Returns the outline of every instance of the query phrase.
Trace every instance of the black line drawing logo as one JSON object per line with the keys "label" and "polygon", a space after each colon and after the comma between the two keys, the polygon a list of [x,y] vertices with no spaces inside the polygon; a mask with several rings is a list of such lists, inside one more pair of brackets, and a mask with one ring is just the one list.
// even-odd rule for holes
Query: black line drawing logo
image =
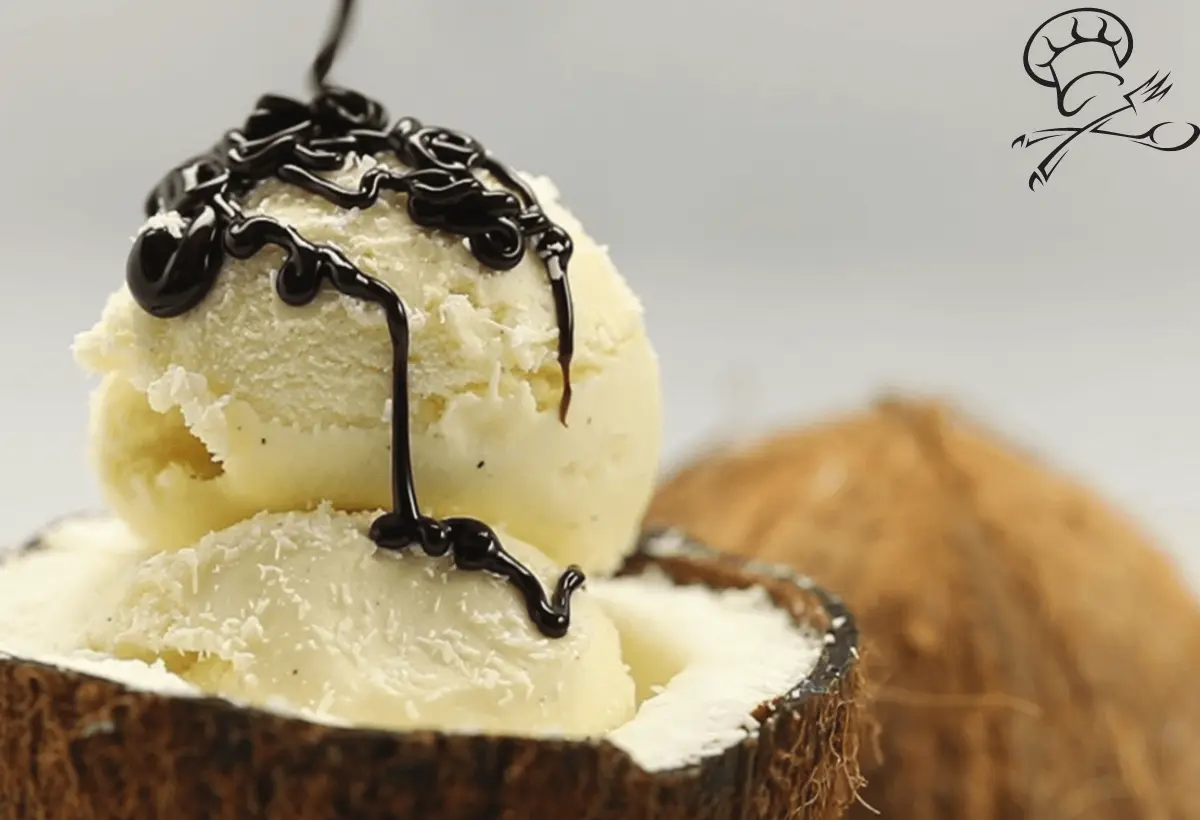
{"label": "black line drawing logo", "polygon": [[[1172,87],[1169,71],[1160,77],[1158,71],[1131,91],[1122,91],[1126,81],[1121,72],[1133,53],[1133,35],[1126,23],[1114,14],[1098,8],[1079,8],[1056,15],[1039,26],[1025,45],[1023,60],[1027,75],[1040,85],[1056,89],[1058,113],[1069,119],[1084,111],[1099,112],[1082,126],[1051,128],[1025,133],[1014,140],[1011,147],[1027,148],[1049,140],[1058,142],[1038,165],[1027,181],[1031,191],[1043,186],[1079,139],[1088,134],[1114,137],[1163,152],[1180,152],[1200,140],[1200,125],[1162,121],[1139,133],[1138,119],[1142,112],[1163,99]],[[1125,130],[1113,122],[1117,120],[1132,121]]]}

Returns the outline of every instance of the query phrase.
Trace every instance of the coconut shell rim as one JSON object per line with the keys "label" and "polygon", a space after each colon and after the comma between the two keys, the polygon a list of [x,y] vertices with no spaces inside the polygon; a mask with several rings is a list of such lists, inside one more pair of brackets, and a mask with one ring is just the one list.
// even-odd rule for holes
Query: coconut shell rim
{"label": "coconut shell rim", "polygon": [[[534,743],[566,753],[586,748],[602,750],[606,756],[615,756],[623,765],[654,779],[684,776],[702,768],[706,762],[734,754],[747,739],[769,731],[782,715],[798,711],[810,698],[831,694],[851,672],[858,659],[858,629],[852,614],[839,597],[821,587],[810,578],[787,567],[726,554],[697,541],[678,527],[651,527],[640,533],[636,546],[614,577],[634,577],[651,568],[659,568],[679,588],[695,584],[679,581],[671,569],[675,560],[677,572],[681,564],[708,565],[735,582],[717,589],[738,588],[733,573],[739,570],[744,579],[764,578],[796,588],[816,598],[827,624],[821,631],[813,623],[805,623],[772,595],[775,605],[786,610],[798,627],[808,627],[822,636],[821,652],[810,673],[789,689],[759,704],[751,714],[759,725],[740,740],[691,764],[663,769],[645,769],[627,751],[604,737],[576,739],[540,736],[419,730],[403,731],[322,722],[212,695],[185,695],[131,686],[119,681],[0,650],[0,665],[40,669],[75,684],[92,683],[110,688],[116,697],[145,697],[188,704],[192,708],[216,714],[236,713],[252,720],[267,720],[300,730],[318,727],[333,741],[350,737],[363,742],[379,741],[437,743],[470,740],[496,743]],[[42,549],[42,537],[52,527],[69,521],[100,516],[91,511],[59,516],[23,542],[10,548],[0,548],[0,564],[24,554]]]}

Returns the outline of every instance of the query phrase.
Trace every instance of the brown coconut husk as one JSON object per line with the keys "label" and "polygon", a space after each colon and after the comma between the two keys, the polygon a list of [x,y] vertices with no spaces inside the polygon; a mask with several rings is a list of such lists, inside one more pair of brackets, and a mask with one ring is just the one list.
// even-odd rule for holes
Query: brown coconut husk
{"label": "brown coconut husk", "polygon": [[625,752],[606,742],[560,741],[418,732],[398,733],[324,726],[234,705],[224,700],[179,698],[128,689],[119,683],[17,658],[0,656],[0,818],[7,820],[313,820],[328,818],[434,820],[527,820],[546,818],[589,820],[833,820],[842,816],[860,783],[856,759],[861,687],[854,622],[838,600],[793,573],[720,556],[669,533],[649,533],[624,570],[625,575],[657,566],[678,583],[741,588],[760,583],[797,621],[825,635],[825,647],[813,673],[789,692],[758,708],[759,731],[734,747],[683,770],[651,774],[637,766]]}
{"label": "brown coconut husk", "polygon": [[[703,457],[664,483],[648,517],[653,522],[677,524],[709,544],[742,555],[789,563],[845,598],[859,622],[864,644],[864,668],[878,698],[873,712],[881,727],[880,755],[864,755],[864,803],[897,820],[1196,820],[1200,809],[1200,606],[1169,560],[1125,517],[1084,488],[936,402],[885,400],[863,413],[767,439],[746,449]],[[871,810],[859,804],[850,816],[871,817]]]}

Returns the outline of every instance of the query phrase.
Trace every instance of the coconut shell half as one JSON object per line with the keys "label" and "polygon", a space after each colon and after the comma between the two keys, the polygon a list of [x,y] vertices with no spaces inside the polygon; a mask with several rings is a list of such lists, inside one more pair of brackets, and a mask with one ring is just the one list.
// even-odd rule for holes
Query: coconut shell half
{"label": "coconut shell half", "polygon": [[[701,458],[666,481],[652,506],[650,520],[679,525],[719,549],[796,566],[847,599],[863,632],[864,671],[872,687],[882,755],[867,754],[862,761],[868,784],[862,799],[886,818],[936,820],[1196,820],[1200,808],[1200,605],[1171,562],[1132,522],[1079,483],[1056,472],[964,416],[936,402],[883,400],[869,410]],[[871,818],[874,812],[859,804],[851,816]]]}
{"label": "coconut shell half", "polygon": [[646,820],[771,820],[840,818],[860,786],[856,758],[860,713],[856,624],[839,601],[807,580],[786,571],[717,555],[671,532],[647,533],[621,574],[637,574],[655,566],[678,584],[705,584],[715,588],[742,588],[759,584],[799,622],[824,635],[824,648],[814,671],[791,690],[756,710],[758,729],[738,744],[687,769],[654,773],[641,769],[625,752],[610,743],[471,736],[429,732],[395,733],[320,725],[214,699],[187,698],[134,690],[113,681],[23,659],[0,655],[0,819],[59,818],[66,820],[176,820],[370,818],[463,820],[548,818]]}

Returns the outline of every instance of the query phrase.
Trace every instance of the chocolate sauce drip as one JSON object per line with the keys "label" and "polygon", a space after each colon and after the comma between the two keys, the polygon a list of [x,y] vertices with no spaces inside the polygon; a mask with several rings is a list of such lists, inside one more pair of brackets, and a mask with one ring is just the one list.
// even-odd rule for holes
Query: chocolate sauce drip
{"label": "chocolate sauce drip", "polygon": [[[457,568],[501,575],[521,593],[532,621],[548,637],[562,637],[569,627],[571,594],[584,583],[584,573],[572,565],[559,579],[549,600],[537,577],[504,549],[494,531],[482,522],[467,518],[435,519],[420,513],[411,463],[408,394],[409,323],[405,304],[389,286],[357,269],[336,247],[306,241],[294,228],[266,216],[247,217],[238,202],[257,184],[274,176],[343,208],[368,208],[386,191],[406,194],[408,216],[418,225],[462,236],[478,262],[497,273],[513,269],[531,248],[546,264],[559,326],[558,357],[564,380],[559,419],[565,425],[571,396],[570,367],[573,354],[573,308],[566,271],[573,250],[570,235],[547,218],[527,184],[470,136],[405,117],[389,127],[385,107],[357,92],[328,85],[326,79],[354,10],[354,0],[341,0],[333,28],[312,66],[314,97],[308,104],[277,95],[263,95],[242,128],[229,131],[215,147],[170,171],[146,199],[146,216],[177,213],[183,223],[150,226],[138,236],[127,262],[127,283],[141,308],[160,319],[179,316],[201,304],[214,286],[226,258],[248,259],[270,245],[283,249],[286,258],[274,277],[277,294],[288,306],[311,304],[325,282],[346,296],[377,305],[384,311],[393,347],[392,474],[393,509],[373,522],[369,535],[381,549],[398,550],[417,545],[429,556],[451,555]],[[346,188],[323,179],[319,174],[343,168],[351,155],[390,154],[412,170],[403,173],[378,167],[365,173],[357,188]],[[491,174],[508,190],[490,190],[475,177],[475,171]]]}

